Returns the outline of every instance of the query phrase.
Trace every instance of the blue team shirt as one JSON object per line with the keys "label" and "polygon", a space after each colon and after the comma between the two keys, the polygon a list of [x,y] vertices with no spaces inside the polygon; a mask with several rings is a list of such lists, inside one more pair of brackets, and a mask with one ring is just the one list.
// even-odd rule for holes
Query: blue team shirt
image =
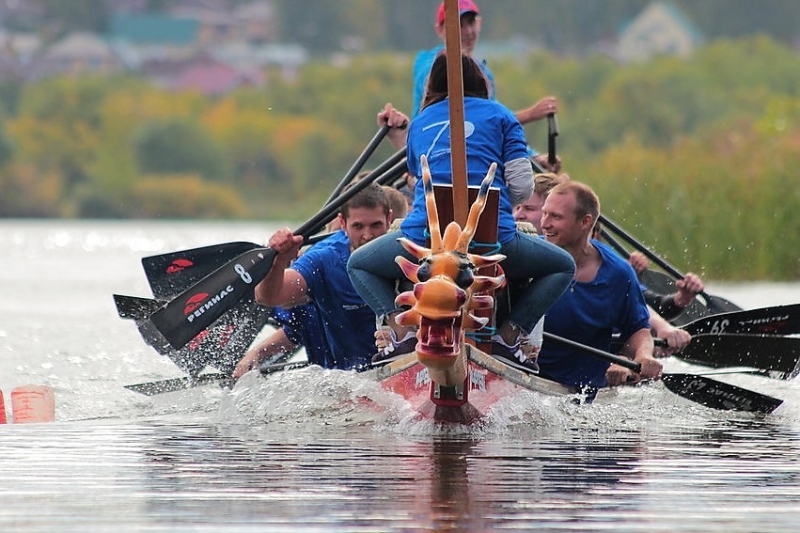
{"label": "blue team shirt", "polygon": [[[611,349],[612,334],[616,329],[625,340],[641,328],[649,328],[649,314],[636,276],[631,266],[610,248],[594,239],[592,243],[600,252],[602,263],[594,280],[588,283],[574,282],[548,310],[544,324],[544,331],[606,351]],[[567,385],[606,386],[605,372],[610,365],[604,360],[545,338],[538,358],[541,374]]]}
{"label": "blue team shirt", "polygon": [[272,316],[281,326],[289,341],[296,345],[302,345],[305,349],[309,362],[329,369],[334,362],[334,357],[328,345],[323,323],[313,304],[309,303],[288,309],[279,307],[273,308]]}
{"label": "blue team shirt", "polygon": [[[507,161],[528,157],[524,130],[511,111],[499,103],[481,98],[464,97],[464,107],[468,184],[478,186],[486,175],[491,163],[496,162],[498,166],[492,186],[500,189],[498,222],[499,226],[498,238],[501,245],[511,241],[516,233],[516,226],[513,216],[513,210],[504,178],[504,165]],[[410,212],[400,226],[404,236],[419,244],[424,244],[427,225],[427,209],[425,204],[420,155],[426,155],[434,183],[452,184],[449,115],[449,103],[446,99],[426,107],[420,115],[410,122],[407,139],[407,163],[409,171],[418,178],[415,188],[415,198]]]}
{"label": "blue team shirt", "polygon": [[350,256],[349,241],[344,231],[339,229],[335,234],[309,249],[292,264],[291,268],[298,272],[305,279],[308,289],[308,295],[315,307],[323,324],[325,333],[334,359],[327,367],[347,370],[369,365],[372,356],[376,351],[374,342],[375,322],[375,315],[355,290],[347,274],[346,265]]}

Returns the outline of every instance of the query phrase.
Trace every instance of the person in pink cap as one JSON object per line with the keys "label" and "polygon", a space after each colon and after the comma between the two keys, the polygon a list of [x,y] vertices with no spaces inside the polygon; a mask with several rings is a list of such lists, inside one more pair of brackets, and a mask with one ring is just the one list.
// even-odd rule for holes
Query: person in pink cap
{"label": "person in pink cap", "polygon": [[[413,76],[414,84],[412,118],[419,112],[424,96],[426,82],[435,58],[444,51],[445,33],[445,16],[444,1],[438,7],[434,29],[443,43],[431,49],[420,51],[416,56],[413,69]],[[473,0],[459,0],[458,4],[461,30],[461,50],[463,55],[472,57],[480,37],[482,25],[482,19],[479,8]],[[514,113],[518,121],[523,124],[543,119],[552,113],[558,113],[558,100],[553,96],[546,96],[530,106]],[[481,67],[489,85],[489,98],[495,100],[495,84],[494,77],[485,60],[474,58]],[[560,162],[555,169],[549,165],[545,155],[531,154],[541,166],[551,171],[557,172],[560,166]],[[379,117],[379,120],[386,120],[387,117]]]}

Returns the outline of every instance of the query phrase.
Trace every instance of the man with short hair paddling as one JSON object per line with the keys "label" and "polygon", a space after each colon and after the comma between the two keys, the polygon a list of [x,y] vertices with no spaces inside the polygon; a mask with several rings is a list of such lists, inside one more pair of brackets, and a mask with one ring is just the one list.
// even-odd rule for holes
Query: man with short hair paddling
{"label": "man with short hair paddling", "polygon": [[292,233],[288,228],[279,230],[269,238],[269,247],[277,253],[273,266],[268,275],[255,287],[256,301],[269,306],[291,307],[312,301],[324,323],[326,337],[335,358],[329,367],[348,370],[367,368],[375,351],[374,339],[375,321],[372,311],[354,289],[346,271],[346,264],[353,251],[387,232],[392,218],[392,214],[386,193],[380,185],[373,183],[347,202],[338,215],[342,230],[311,248],[293,263],[303,242],[303,237]]}
{"label": "man with short hair paddling", "polygon": [[538,360],[541,375],[567,385],[594,388],[619,385],[641,379],[658,379],[662,374],[662,365],[653,356],[654,344],[650,333],[649,314],[634,271],[630,265],[607,246],[591,238],[600,213],[600,202],[593,190],[585,184],[574,181],[565,181],[551,190],[542,208],[541,227],[546,240],[565,249],[575,259],[576,269],[573,283],[548,310],[544,326],[545,333],[554,334],[608,352],[611,346],[613,331],[618,330],[625,341],[622,354],[641,364],[641,373],[635,374],[628,369],[551,340],[546,335]]}

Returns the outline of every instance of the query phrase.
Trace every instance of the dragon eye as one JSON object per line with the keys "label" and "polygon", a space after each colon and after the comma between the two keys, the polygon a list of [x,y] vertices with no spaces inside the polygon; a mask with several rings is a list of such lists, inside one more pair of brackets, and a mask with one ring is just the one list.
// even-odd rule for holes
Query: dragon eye
{"label": "dragon eye", "polygon": [[460,267],[458,275],[456,279],[454,280],[457,286],[463,289],[465,289],[472,285],[474,281],[474,273],[471,265],[464,265]]}
{"label": "dragon eye", "polygon": [[431,275],[431,263],[430,259],[425,258],[419,266],[417,272],[417,277],[420,282],[426,282],[430,279]]}

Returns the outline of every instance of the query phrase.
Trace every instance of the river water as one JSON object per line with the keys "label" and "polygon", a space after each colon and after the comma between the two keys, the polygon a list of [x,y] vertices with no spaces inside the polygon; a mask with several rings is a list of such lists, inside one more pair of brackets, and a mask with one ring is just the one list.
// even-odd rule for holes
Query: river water
{"label": "river water", "polygon": [[[56,422],[0,425],[0,532],[298,531],[303,532],[470,531],[795,532],[800,522],[800,387],[797,382],[742,375],[717,377],[786,401],[770,416],[712,411],[674,396],[659,384],[621,390],[594,406],[575,406],[566,399],[546,397],[525,391],[498,404],[484,424],[475,428],[443,427],[417,420],[404,402],[362,376],[310,367],[284,376],[247,376],[231,391],[212,385],[148,398],[128,390],[123,385],[180,376],[174,365],[144,344],[132,323],[118,319],[111,294],[151,296],[139,262],[142,256],[234,240],[260,242],[277,224],[188,222],[0,221],[0,383],[10,415],[10,390],[24,384],[47,384],[55,390]],[[747,308],[800,301],[800,283],[728,285],[711,283],[707,289]],[[675,373],[702,370],[670,359],[666,369]]]}

